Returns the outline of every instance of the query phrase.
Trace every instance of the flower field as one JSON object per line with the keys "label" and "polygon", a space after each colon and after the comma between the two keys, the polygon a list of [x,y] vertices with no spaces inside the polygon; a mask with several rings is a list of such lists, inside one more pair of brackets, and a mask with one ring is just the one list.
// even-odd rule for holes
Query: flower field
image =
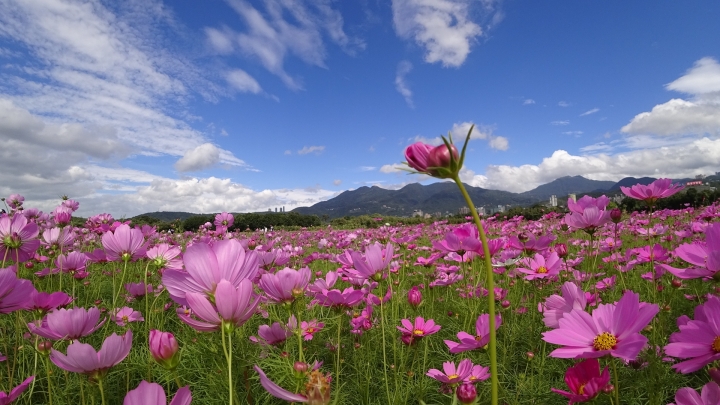
{"label": "flower field", "polygon": [[214,225],[196,232],[168,233],[117,221],[107,214],[90,217],[82,228],[69,225],[77,203],[66,199],[49,215],[24,206],[21,195],[6,198],[8,212],[0,220],[0,404],[271,404],[275,403],[344,404],[484,404],[492,402],[494,380],[500,404],[556,404],[590,402],[601,404],[720,404],[720,283],[720,212],[716,206],[652,211],[653,202],[680,190],[662,178],[652,185],[624,189],[626,196],[648,202],[647,211],[624,213],[609,208],[607,197],[570,199],[568,215],[550,214],[540,220],[482,218],[482,238],[474,221],[454,226],[442,221],[414,226],[384,226],[378,229],[304,229],[299,231],[229,232],[233,215],[218,214]]}

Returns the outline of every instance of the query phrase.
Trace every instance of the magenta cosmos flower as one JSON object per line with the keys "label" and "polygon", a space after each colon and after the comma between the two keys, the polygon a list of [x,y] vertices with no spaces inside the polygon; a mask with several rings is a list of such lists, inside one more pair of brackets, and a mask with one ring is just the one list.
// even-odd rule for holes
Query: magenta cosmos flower
{"label": "magenta cosmos flower", "polygon": [[565,375],[565,381],[571,392],[551,388],[552,392],[562,395],[569,399],[569,405],[576,403],[588,402],[596,397],[608,384],[610,380],[610,374],[607,367],[600,371],[600,364],[596,358],[585,360],[568,369]]}
{"label": "magenta cosmos flower", "polygon": [[180,362],[180,353],[178,343],[173,334],[169,332],[164,332],[157,330],[151,330],[149,336],[149,349],[155,361],[168,370],[174,370]]}
{"label": "magenta cosmos flower", "polygon": [[675,399],[676,402],[667,405],[716,405],[720,404],[720,386],[714,382],[708,382],[702,389],[699,395],[694,389],[687,387],[681,388],[676,392]]}
{"label": "magenta cosmos flower", "polygon": [[34,379],[34,376],[30,376],[19,385],[14,388],[8,393],[0,391],[0,405],[4,405],[12,403],[16,399],[27,389],[30,384]]}
{"label": "magenta cosmos flower", "polygon": [[441,326],[435,324],[434,320],[430,319],[426,321],[422,317],[418,316],[412,324],[409,319],[402,319],[401,322],[402,326],[397,326],[397,329],[401,331],[404,336],[408,336],[413,339],[422,338],[429,335],[437,333],[441,328]]}
{"label": "magenta cosmos flower", "polygon": [[217,331],[221,326],[228,325],[239,327],[253,316],[260,301],[260,297],[253,292],[253,283],[249,280],[243,279],[237,287],[226,280],[221,280],[217,285],[214,295],[214,306],[204,294],[192,292],[186,293],[186,299],[191,310],[200,320],[188,316],[180,315],[180,320],[199,331]]}
{"label": "magenta cosmos flower", "polygon": [[557,276],[561,268],[561,262],[556,252],[552,252],[547,258],[538,252],[533,258],[527,258],[521,261],[521,262],[524,267],[518,267],[517,270],[525,274],[526,274],[525,279],[528,280],[540,279]]}
{"label": "magenta cosmos flower", "polygon": [[433,247],[436,249],[446,253],[455,252],[462,256],[465,252],[471,251],[477,253],[482,250],[482,246],[477,229],[474,225],[470,224],[453,229],[446,234],[443,240],[432,242]]}
{"label": "magenta cosmos flower", "polygon": [[445,384],[452,385],[458,384],[464,381],[468,377],[470,376],[473,370],[473,365],[471,359],[463,359],[456,368],[455,362],[443,362],[443,372],[437,369],[431,369],[425,374],[428,376]]}
{"label": "magenta cosmos flower", "polygon": [[146,252],[146,257],[148,257],[153,265],[160,269],[174,269],[178,270],[182,269],[182,260],[180,257],[181,251],[179,247],[175,246],[171,246],[168,244],[164,243],[153,247]]}
{"label": "magenta cosmos flower", "polygon": [[583,214],[585,208],[592,206],[594,206],[600,210],[605,210],[610,201],[608,197],[604,195],[597,198],[594,198],[588,195],[586,195],[576,201],[571,198],[568,198],[567,204],[569,211],[578,213]]}
{"label": "magenta cosmos flower", "polygon": [[706,242],[704,245],[696,243],[690,244],[684,244],[675,249],[674,254],[693,266],[681,269],[675,268],[665,264],[657,264],[661,267],[679,278],[686,279],[690,279],[706,277],[720,277],[720,223],[714,223],[706,229],[705,234]]}
{"label": "magenta cosmos flower", "polygon": [[0,314],[7,314],[19,310],[28,308],[31,303],[28,299],[35,289],[29,280],[22,279],[18,279],[14,271],[9,268],[4,269],[0,269]]}
{"label": "magenta cosmos flower", "polygon": [[141,313],[129,307],[123,307],[115,310],[113,314],[111,314],[111,320],[115,322],[118,326],[122,327],[126,326],[129,322],[138,322],[145,321]]}
{"label": "magenta cosmos flower", "polygon": [[186,272],[169,269],[163,273],[162,282],[172,299],[180,305],[187,305],[186,293],[213,294],[220,280],[225,280],[234,286],[238,286],[243,279],[253,279],[259,268],[256,254],[252,252],[246,252],[240,243],[234,239],[215,242],[212,246],[204,243],[196,243],[189,247],[183,256]]}
{"label": "magenta cosmos flower", "polygon": [[564,219],[565,223],[571,228],[584,230],[584,231],[592,235],[599,227],[610,221],[610,212],[605,210],[598,209],[597,206],[591,205],[583,209],[582,213],[576,212],[571,212],[566,215]]}
{"label": "magenta cosmos flower", "polygon": [[144,237],[141,230],[137,229],[132,229],[126,224],[122,224],[117,227],[114,232],[108,231],[102,237],[102,243],[107,255],[108,261],[127,261],[141,259],[146,253]]}
{"label": "magenta cosmos flower", "polygon": [[[153,383],[149,383],[143,380],[138,387],[128,392],[124,398],[123,405],[167,405],[167,399],[165,391],[159,384]],[[179,389],[171,401],[169,405],[189,405],[192,401],[192,395],[188,385]]]}
{"label": "magenta cosmos flower", "polygon": [[276,303],[289,303],[304,295],[311,276],[311,270],[306,267],[299,270],[289,268],[285,268],[275,273],[267,273],[262,275],[258,285],[265,293],[270,300]]}
{"label": "magenta cosmos flower", "polygon": [[101,327],[108,319],[104,319],[98,323],[101,314],[99,309],[95,307],[87,309],[79,307],[69,309],[61,308],[48,313],[39,326],[34,322],[28,323],[28,327],[31,333],[48,339],[55,340],[67,339],[74,340],[91,334]]}
{"label": "magenta cosmos flower", "polygon": [[44,292],[40,292],[33,290],[29,297],[28,302],[27,309],[31,311],[37,311],[42,316],[43,316],[50,311],[69,304],[74,300],[69,295],[61,291],[50,293]]}
{"label": "magenta cosmos flower", "polygon": [[671,196],[684,189],[684,186],[677,184],[673,185],[671,179],[666,178],[662,178],[656,180],[647,186],[645,185],[637,184],[631,187],[620,187],[622,192],[627,196],[631,198],[644,201],[649,205],[654,205],[658,199]]}
{"label": "magenta cosmos flower", "polygon": [[587,305],[587,299],[585,293],[577,285],[569,281],[564,283],[561,289],[561,295],[553,295],[547,298],[543,306],[543,320],[546,326],[550,328],[559,328],[559,319],[562,319],[565,314],[569,313],[573,310],[578,310],[583,311]]}
{"label": "magenta cosmos flower", "polygon": [[430,151],[434,148],[432,145],[425,144],[421,142],[416,142],[406,148],[405,153],[405,158],[406,156],[408,166],[422,173],[427,172],[428,168],[428,159]]}
{"label": "magenta cosmos flower", "polygon": [[374,244],[370,245],[365,249],[365,254],[361,255],[356,252],[352,253],[353,264],[359,275],[365,278],[369,278],[375,281],[379,281],[385,278],[384,270],[387,269],[391,262],[394,250],[392,245],[389,242],[384,249],[378,242]]}
{"label": "magenta cosmos flower", "polygon": [[214,220],[214,224],[216,227],[216,229],[222,228],[226,230],[226,229],[231,227],[234,223],[234,219],[233,215],[226,212],[223,212],[216,215]]}
{"label": "magenta cosmos flower", "polygon": [[338,289],[326,290],[324,289],[315,294],[315,298],[321,306],[350,308],[360,304],[363,300],[365,295],[362,290],[356,290],[351,287],[347,287],[345,290],[341,291]]}
{"label": "magenta cosmos flower", "polygon": [[[489,314],[481,314],[476,321],[476,336],[471,335],[463,331],[459,332],[457,336],[460,341],[459,343],[449,340],[444,340],[444,343],[448,346],[450,353],[455,354],[473,350],[483,348],[489,343],[490,335]],[[502,322],[501,316],[497,314],[495,325],[497,330],[500,326]]]}
{"label": "magenta cosmos flower", "polygon": [[101,379],[106,376],[110,368],[120,363],[129,354],[132,343],[132,331],[128,330],[122,337],[114,333],[105,339],[100,350],[96,351],[91,345],[82,343],[76,341],[68,346],[66,355],[54,349],[50,352],[50,360],[57,366],[64,370],[72,372],[86,374],[95,379]]}
{"label": "magenta cosmos flower", "polygon": [[695,310],[695,320],[689,320],[684,324],[679,325],[680,332],[673,333],[670,338],[670,343],[664,347],[666,355],[674,357],[691,359],[676,364],[671,367],[682,373],[689,373],[699,370],[708,364],[720,359],[720,297],[710,296],[707,302],[698,306]]}
{"label": "magenta cosmos flower", "polygon": [[561,358],[598,358],[608,355],[630,361],[636,358],[639,353],[647,343],[648,339],[639,332],[649,323],[659,310],[658,304],[639,303],[639,295],[628,290],[616,304],[600,304],[591,315],[584,311],[575,309],[563,316],[559,321],[559,328],[543,333],[543,340],[549,343],[565,346],[551,352],[550,356]]}
{"label": "magenta cosmos flower", "polygon": [[[249,338],[252,342],[264,345],[278,345],[284,342],[294,334],[287,326],[275,321],[272,325],[261,325],[258,330],[258,337],[252,336]],[[297,322],[295,319],[295,329],[297,326]]]}
{"label": "magenta cosmos flower", "polygon": [[11,260],[18,263],[27,261],[32,258],[35,252],[40,247],[40,242],[37,238],[39,231],[38,226],[34,223],[29,223],[26,217],[18,214],[11,217],[5,216],[0,219],[0,259],[3,263],[7,260]]}

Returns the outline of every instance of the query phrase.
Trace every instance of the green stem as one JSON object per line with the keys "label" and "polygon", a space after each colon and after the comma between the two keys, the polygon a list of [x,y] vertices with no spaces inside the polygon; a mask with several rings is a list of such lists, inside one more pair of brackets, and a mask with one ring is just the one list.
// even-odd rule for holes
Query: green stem
{"label": "green stem", "polygon": [[489,330],[490,336],[488,352],[490,357],[491,379],[491,405],[498,405],[498,388],[497,345],[496,336],[494,280],[494,276],[487,238],[478,214],[472,201],[468,193],[457,174],[452,178],[458,186],[470,210],[479,233],[483,247],[484,258],[487,277],[486,278],[488,294]]}
{"label": "green stem", "polygon": [[228,366],[228,371],[229,401],[229,405],[232,405],[233,401],[233,397],[232,370],[232,342],[230,341],[230,337],[228,337],[229,345],[229,349],[227,346],[225,340],[225,322],[221,326],[222,341],[223,345],[223,349],[226,359]]}
{"label": "green stem", "polygon": [[150,262],[148,262],[145,269],[144,274],[144,283],[145,293],[144,297],[145,303],[145,315],[144,313],[145,319],[146,329],[149,335],[150,327],[150,323],[149,302],[149,294],[147,280],[148,269],[150,265]]}
{"label": "green stem", "polygon": [[106,403],[105,395],[104,390],[103,381],[102,379],[98,379],[98,383],[101,395],[101,397],[102,405],[105,405]]}
{"label": "green stem", "polygon": [[46,356],[44,360],[45,365],[47,378],[48,392],[48,401],[50,405],[54,404],[53,403],[52,396],[52,388],[50,372],[50,368],[49,363],[50,361]]}
{"label": "green stem", "polygon": [[385,323],[384,308],[383,301],[380,299],[381,321],[382,340],[383,358],[383,368],[387,400],[390,404],[390,395],[388,378],[387,373],[387,362],[385,342],[386,342],[385,337]]}
{"label": "green stem", "polygon": [[[117,308],[116,306],[116,302],[121,290],[123,287],[123,285],[127,268],[127,266],[128,260],[124,260],[124,266],[123,271],[121,276],[120,285],[117,291],[112,291],[114,292],[113,303],[113,311]],[[113,282],[115,279],[115,274],[113,271]],[[114,290],[115,289],[115,285],[113,285]]]}
{"label": "green stem", "polygon": [[613,371],[613,375],[615,385],[614,388],[615,404],[620,405],[619,394],[619,379],[616,367],[616,361],[613,359],[611,359],[611,364]]}

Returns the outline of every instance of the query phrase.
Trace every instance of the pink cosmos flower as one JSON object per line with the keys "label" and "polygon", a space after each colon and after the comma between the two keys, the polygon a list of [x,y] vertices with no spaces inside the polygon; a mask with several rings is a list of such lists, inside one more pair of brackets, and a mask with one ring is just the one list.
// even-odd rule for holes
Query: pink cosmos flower
{"label": "pink cosmos flower", "polygon": [[63,308],[55,310],[47,314],[44,320],[38,326],[36,322],[28,323],[28,327],[31,333],[52,340],[59,340],[63,339],[74,340],[91,334],[101,327],[105,323],[107,319],[103,319],[99,324],[98,321],[101,314],[99,309],[95,307],[87,309],[80,307],[67,309]]}
{"label": "pink cosmos flower", "polygon": [[565,381],[571,392],[563,391],[555,388],[551,388],[552,391],[562,395],[569,399],[569,405],[590,401],[600,394],[610,381],[610,374],[606,366],[601,372],[599,363],[597,359],[593,358],[582,361],[568,369],[565,375]]}
{"label": "pink cosmos flower", "polygon": [[419,339],[429,335],[437,333],[441,328],[441,326],[435,324],[434,320],[430,319],[426,321],[422,317],[418,316],[412,324],[409,319],[402,319],[401,322],[402,326],[397,326],[397,329],[401,331],[404,337],[411,342],[415,339]]}
{"label": "pink cosmos flower", "polygon": [[583,214],[585,208],[592,206],[596,207],[599,210],[606,210],[607,206],[610,201],[608,197],[604,195],[597,198],[587,195],[585,195],[576,201],[571,198],[568,198],[567,204],[569,211],[578,213],[579,214]]}
{"label": "pink cosmos flower", "polygon": [[329,290],[323,290],[315,295],[315,298],[321,306],[340,307],[350,308],[362,303],[365,293],[361,290],[356,290],[351,287],[349,287],[342,291],[337,289]]}
{"label": "pink cosmos flower", "polygon": [[28,301],[29,296],[35,289],[29,280],[22,279],[18,279],[15,272],[10,268],[0,269],[0,314],[7,314],[19,310],[25,309],[31,304]]}
{"label": "pink cosmos flower", "polygon": [[7,202],[9,207],[16,210],[21,208],[23,203],[25,199],[23,195],[17,194],[11,194],[5,201]]}
{"label": "pink cosmos flower", "polygon": [[543,320],[546,326],[550,328],[558,328],[560,319],[566,314],[575,309],[583,311],[587,305],[587,301],[585,293],[575,284],[569,281],[564,283],[561,289],[561,295],[553,295],[547,298],[544,304],[543,315]]}
{"label": "pink cosmos flower", "polygon": [[180,356],[179,345],[173,334],[169,332],[164,332],[154,329],[150,331],[149,338],[149,349],[153,358],[163,367],[168,370],[174,370],[180,362]]}
{"label": "pink cosmos flower", "polygon": [[233,215],[226,212],[223,212],[216,215],[214,220],[214,224],[217,228],[221,228],[221,227],[225,229],[230,228],[234,223],[234,219]]}
{"label": "pink cosmos flower", "polygon": [[[477,349],[483,348],[489,343],[490,335],[489,331],[490,327],[489,322],[489,314],[481,314],[476,321],[476,336],[471,335],[463,331],[459,332],[457,336],[461,343],[459,343],[449,340],[444,340],[444,343],[448,346],[450,353],[455,354]],[[502,323],[501,315],[497,315],[495,325],[497,330]]]}
{"label": "pink cosmos flower", "polygon": [[443,240],[437,241],[432,241],[432,245],[436,249],[446,253],[452,252],[456,252],[461,256],[470,251],[477,252],[478,250],[482,250],[482,245],[479,239],[479,235],[476,226],[469,224],[454,229],[446,234]]}
{"label": "pink cosmos flower", "polygon": [[508,239],[508,248],[511,248],[521,250],[527,254],[542,252],[548,249],[550,245],[556,238],[556,236],[549,234],[538,237],[532,233],[525,233],[522,241],[516,234]]}
{"label": "pink cosmos flower", "polygon": [[694,389],[687,387],[681,388],[676,392],[675,399],[676,402],[667,405],[716,405],[720,404],[720,386],[714,382],[709,382],[702,388],[700,396]]}
{"label": "pink cosmos flower", "polygon": [[471,373],[464,379],[464,383],[477,383],[489,379],[491,375],[489,367],[485,367],[481,365],[474,365],[472,368]]}
{"label": "pink cosmos flower", "polygon": [[145,321],[141,313],[129,307],[124,307],[122,308],[116,309],[110,317],[117,325],[122,327],[126,326],[129,322],[136,322]]}
{"label": "pink cosmos flower", "polygon": [[30,384],[34,379],[34,376],[30,376],[19,385],[14,388],[8,393],[0,391],[0,405],[4,405],[12,403],[16,399],[27,389]]}
{"label": "pink cosmos flower", "polygon": [[600,304],[591,315],[584,311],[575,309],[563,316],[559,321],[559,328],[543,333],[543,340],[549,343],[565,346],[551,352],[550,356],[561,358],[597,358],[609,355],[630,361],[635,358],[647,343],[648,339],[639,333],[652,319],[659,310],[659,305],[644,303],[640,306],[639,295],[628,290],[616,304]]}
{"label": "pink cosmos flower", "polygon": [[445,384],[452,385],[458,384],[462,382],[472,374],[473,366],[471,359],[463,359],[456,367],[454,362],[443,362],[443,369],[444,373],[436,369],[431,369],[425,374],[428,376]]}
{"label": "pink cosmos flower", "polygon": [[132,344],[132,331],[128,330],[122,337],[114,333],[105,339],[100,350],[96,351],[91,345],[82,343],[76,341],[68,346],[66,355],[54,349],[50,352],[50,360],[57,366],[64,370],[72,372],[86,374],[95,379],[101,379],[106,376],[110,368],[120,363],[129,354]]}
{"label": "pink cosmos flower", "polygon": [[261,325],[258,330],[258,337],[250,336],[249,340],[255,343],[258,343],[262,345],[277,345],[281,344],[291,337],[293,333],[288,327],[278,322],[275,322],[271,325]]}
{"label": "pink cosmos flower", "polygon": [[205,243],[196,243],[187,248],[183,256],[186,272],[170,269],[164,272],[162,278],[162,283],[166,288],[171,298],[180,305],[187,305],[186,293],[213,294],[221,280],[225,280],[234,286],[239,286],[242,280],[254,278],[259,268],[256,254],[251,251],[246,253],[239,241],[233,239],[214,242],[212,247]]}
{"label": "pink cosmos flower", "polygon": [[644,201],[649,205],[654,205],[658,199],[668,197],[684,189],[684,186],[677,184],[673,185],[671,179],[666,178],[662,178],[656,180],[647,186],[645,185],[637,184],[629,188],[621,186],[621,191],[627,196],[631,198]]}
{"label": "pink cosmos flower", "polygon": [[304,321],[301,322],[301,333],[303,337],[306,341],[313,339],[314,334],[318,332],[324,328],[325,324],[317,321],[318,320],[312,320],[308,322]]}
{"label": "pink cosmos flower", "polygon": [[659,266],[681,279],[690,279],[706,277],[720,277],[720,223],[716,222],[707,228],[705,234],[705,245],[697,243],[689,244],[684,244],[675,249],[674,254],[693,266],[681,269],[675,268],[665,264],[659,264]]}
{"label": "pink cosmos flower", "polygon": [[291,303],[296,299],[304,295],[311,276],[311,270],[305,266],[304,268],[297,270],[290,268],[285,268],[275,273],[267,273],[262,275],[258,285],[272,302],[279,303]]}
{"label": "pink cosmos flower", "polygon": [[194,318],[190,316],[180,316],[180,320],[199,331],[217,331],[222,325],[227,324],[238,327],[242,325],[254,315],[261,298],[253,292],[253,285],[251,281],[246,279],[242,280],[237,287],[223,279],[217,285],[214,296],[214,305],[208,300],[204,294],[193,292],[186,293],[186,299],[191,310],[200,320]]}
{"label": "pink cosmos flower", "polygon": [[73,274],[76,272],[81,272],[85,270],[88,259],[86,255],[81,252],[73,251],[66,255],[62,254],[59,255],[56,260],[56,264],[57,268],[62,270],[65,273],[69,273]]}
{"label": "pink cosmos flower", "polygon": [[0,260],[4,262],[10,260],[20,263],[31,259],[40,245],[40,241],[37,238],[39,230],[38,226],[34,223],[29,223],[26,217],[18,214],[11,217],[5,216],[0,218]]}
{"label": "pink cosmos flower", "polygon": [[[167,405],[167,400],[166,393],[161,385],[154,383],[149,383],[143,379],[138,387],[128,392],[124,398],[123,405]],[[192,395],[188,385],[179,389],[171,401],[169,405],[189,405],[192,401]]]}
{"label": "pink cosmos flower", "polygon": [[541,254],[537,253],[534,257],[525,259],[521,261],[521,265],[527,267],[517,267],[517,270],[525,274],[526,274],[525,279],[528,280],[540,279],[557,276],[561,268],[561,261],[556,253],[552,252],[547,258]]}
{"label": "pink cosmos flower", "polygon": [[41,244],[48,249],[63,250],[69,249],[77,236],[73,230],[68,227],[64,228],[55,227],[54,228],[43,230]]}
{"label": "pink cosmos flower", "polygon": [[375,282],[385,278],[384,270],[387,269],[390,264],[394,252],[393,247],[389,242],[384,249],[380,244],[376,243],[368,246],[365,250],[365,254],[361,255],[356,252],[352,252],[353,264],[360,275],[365,278],[372,278]]}
{"label": "pink cosmos flower", "polygon": [[30,295],[26,309],[32,311],[37,311],[42,316],[43,316],[50,311],[70,304],[74,299],[67,294],[60,291],[51,293],[34,291]]}
{"label": "pink cosmos flower", "polygon": [[146,252],[144,237],[141,230],[137,229],[132,229],[126,224],[122,224],[117,227],[114,232],[108,231],[102,237],[102,243],[107,255],[108,261],[126,261],[137,260],[145,256]]}
{"label": "pink cosmos flower", "polygon": [[695,311],[695,320],[686,319],[683,324],[679,325],[680,332],[673,333],[670,338],[670,343],[664,349],[666,354],[673,357],[691,359],[676,364],[671,367],[682,373],[689,373],[699,370],[708,364],[720,359],[720,298],[711,295],[706,303],[699,305]]}
{"label": "pink cosmos flower", "polygon": [[167,242],[153,247],[146,252],[146,256],[150,259],[152,264],[156,266],[160,269],[173,269],[178,270],[182,269],[182,259],[180,258],[181,252],[180,248],[176,246],[170,246]]}
{"label": "pink cosmos flower", "polygon": [[434,147],[431,145],[425,144],[421,142],[416,142],[406,148],[405,152],[405,156],[407,160],[407,164],[412,168],[419,172],[423,173],[427,172],[428,168],[428,159],[430,152]]}
{"label": "pink cosmos flower", "polygon": [[597,229],[610,221],[610,212],[605,210],[598,209],[597,206],[591,205],[583,209],[582,213],[575,212],[571,212],[566,215],[564,221],[571,228],[583,230],[592,235]]}

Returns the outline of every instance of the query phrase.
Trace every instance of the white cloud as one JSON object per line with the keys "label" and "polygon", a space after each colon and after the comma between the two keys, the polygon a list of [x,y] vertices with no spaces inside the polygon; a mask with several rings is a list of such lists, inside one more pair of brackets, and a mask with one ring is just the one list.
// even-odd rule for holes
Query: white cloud
{"label": "white cloud", "polygon": [[523,103],[523,105],[531,105],[537,103],[532,99],[525,99]]}
{"label": "white cloud", "polygon": [[373,171],[377,169],[375,166],[361,166],[359,169],[359,170],[364,172],[367,171]]}
{"label": "white cloud", "polygon": [[195,148],[188,150],[181,159],[178,160],[175,164],[175,169],[181,172],[185,172],[202,170],[211,167],[220,161],[220,149],[210,143],[205,143]]}
{"label": "white cloud", "polygon": [[494,149],[499,150],[506,151],[509,147],[509,143],[507,138],[500,136],[492,136],[489,141],[489,146]]}
{"label": "white cloud", "polygon": [[412,108],[414,107],[412,96],[413,94],[408,85],[405,79],[406,75],[412,70],[412,64],[407,61],[402,61],[398,64],[397,71],[395,81],[395,85],[396,89],[404,98],[407,104]]}
{"label": "white cloud", "polygon": [[351,54],[366,45],[361,41],[348,37],[343,30],[343,20],[341,14],[332,8],[329,1],[296,1],[266,0],[264,13],[243,0],[227,0],[228,3],[242,19],[247,30],[243,32],[237,32],[225,26],[220,29],[206,28],[205,33],[209,43],[217,52],[224,53],[236,52],[245,57],[257,60],[265,69],[276,75],[291,89],[302,89],[301,82],[287,73],[284,66],[285,58],[291,54],[299,58],[308,64],[325,68],[326,49],[323,39],[323,31],[335,43]]}
{"label": "white cloud", "polygon": [[226,80],[236,89],[242,92],[248,92],[256,94],[262,92],[262,89],[258,82],[251,76],[244,71],[240,69],[235,69],[226,73]]}
{"label": "white cloud", "polygon": [[583,134],[583,131],[564,131],[566,132],[562,132],[562,134],[567,135],[573,135],[578,136]]}
{"label": "white cloud", "polygon": [[[0,94],[15,105],[39,117],[48,125],[66,125],[79,124],[88,131],[98,128],[113,134],[126,151],[130,149],[140,154],[182,156],[186,148],[199,146],[207,141],[206,137],[187,123],[195,119],[184,110],[184,103],[196,92],[211,102],[225,94],[225,90],[204,77],[205,71],[180,52],[169,53],[164,47],[165,35],[179,38],[177,25],[167,8],[157,1],[111,3],[47,0],[42,2],[5,0],[0,15],[0,36],[13,42],[25,59],[17,70],[5,69],[0,82]],[[91,134],[67,133],[82,141],[78,147],[97,147]],[[246,165],[229,151],[222,154],[223,163],[239,166]]]}
{"label": "white cloud", "polygon": [[551,122],[551,125],[567,125],[571,122],[568,120],[556,120]]}
{"label": "white cloud", "polygon": [[[591,155],[573,155],[563,150],[557,150],[549,157],[544,158],[540,164],[528,164],[519,166],[501,165],[491,165],[487,167],[484,175],[476,174],[471,170],[465,168],[461,174],[462,180],[474,186],[516,192],[527,191],[561,177],[580,175],[590,179],[616,181],[628,176],[637,177],[650,176],[658,178],[663,177],[676,178],[693,177],[698,174],[709,174],[718,171],[720,159],[720,140],[702,138],[675,145],[632,150],[625,152],[613,154],[600,153]],[[585,148],[585,152],[598,152],[611,149],[601,144],[596,144]]]}
{"label": "white cloud", "polygon": [[592,109],[587,111],[579,115],[581,116],[585,116],[593,114],[598,112],[601,110],[598,108],[594,108]]}
{"label": "white cloud", "polygon": [[394,173],[405,172],[407,173],[408,166],[401,164],[387,164],[382,166],[379,170],[382,173]]}
{"label": "white cloud", "polygon": [[565,101],[560,101],[559,103],[558,101],[558,106],[563,107],[569,107],[571,104]]}
{"label": "white cloud", "polygon": [[284,155],[292,155],[292,151],[290,150],[285,150],[284,153]]}
{"label": "white cloud", "polygon": [[651,134],[668,136],[687,135],[709,135],[716,136],[720,135],[720,65],[715,59],[706,57],[699,60],[681,77],[666,85],[666,89],[688,94],[692,97],[688,100],[674,98],[665,103],[657,105],[649,112],[644,112],[637,115],[626,125],[620,131],[629,134]]}
{"label": "white cloud", "polygon": [[457,67],[463,64],[470,51],[471,43],[483,33],[481,27],[469,18],[469,8],[470,2],[465,0],[393,0],[392,5],[394,26],[397,34],[401,37],[407,39],[414,39],[417,44],[425,49],[425,61],[429,63],[441,62],[445,66]]}
{"label": "white cloud", "polygon": [[343,180],[337,179],[333,181],[333,185],[336,186],[337,186],[341,185],[342,181]]}
{"label": "white cloud", "polygon": [[306,146],[296,152],[300,155],[303,155],[311,153],[319,154],[323,152],[325,150],[325,146]]}

